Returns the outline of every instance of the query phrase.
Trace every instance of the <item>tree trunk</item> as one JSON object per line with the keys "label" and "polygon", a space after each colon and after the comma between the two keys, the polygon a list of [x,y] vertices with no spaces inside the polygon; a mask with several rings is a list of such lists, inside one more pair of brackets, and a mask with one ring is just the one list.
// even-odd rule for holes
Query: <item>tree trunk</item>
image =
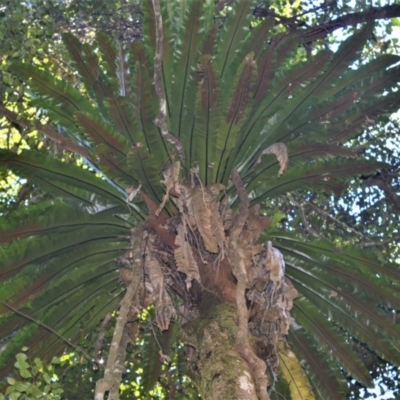
{"label": "tree trunk", "polygon": [[194,321],[183,326],[182,333],[182,339],[187,344],[188,362],[188,374],[196,385],[203,400],[235,399],[240,400],[258,400],[256,388],[251,371],[247,363],[240,355],[236,340],[238,332],[238,314],[235,305],[227,303],[219,303],[212,306],[200,317]]}

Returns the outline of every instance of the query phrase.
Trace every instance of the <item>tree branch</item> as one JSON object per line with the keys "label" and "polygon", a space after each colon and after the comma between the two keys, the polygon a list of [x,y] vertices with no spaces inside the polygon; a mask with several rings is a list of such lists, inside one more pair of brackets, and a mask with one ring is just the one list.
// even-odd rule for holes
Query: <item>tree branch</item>
{"label": "tree branch", "polygon": [[371,241],[358,243],[356,244],[362,248],[371,247],[381,247],[386,245],[392,242],[398,242],[400,239],[400,235],[396,236],[394,236],[390,238],[386,239],[379,240],[375,241]]}
{"label": "tree branch", "polygon": [[393,205],[398,212],[400,212],[400,197],[399,197],[394,189],[388,181],[386,180],[384,175],[379,175],[381,176],[373,177],[368,177],[366,180],[366,184],[370,186],[378,186],[385,193],[386,197]]}
{"label": "tree branch", "polygon": [[168,127],[166,113],[167,115],[167,103],[164,91],[163,83],[162,70],[163,32],[163,28],[160,4],[159,0],[152,0],[154,12],[156,32],[156,49],[154,59],[154,79],[155,89],[159,103],[160,111],[157,117],[155,118],[154,123],[160,130],[162,135],[169,143],[173,145],[177,152],[178,156],[182,161],[185,158],[183,146],[181,142],[173,135],[169,132]]}
{"label": "tree branch", "polygon": [[94,354],[94,361],[96,364],[100,364],[101,356],[103,348],[104,342],[105,332],[108,325],[111,320],[112,317],[110,313],[107,313],[100,326],[100,331],[97,338],[96,343]]}
{"label": "tree branch", "polygon": [[123,375],[119,373],[121,362],[121,354],[125,354],[126,343],[125,342],[126,327],[132,308],[135,304],[135,299],[137,295],[139,286],[143,280],[142,265],[142,246],[143,226],[139,226],[131,231],[131,252],[130,256],[133,272],[131,281],[121,302],[118,316],[111,343],[104,374],[104,378],[99,379],[96,383],[95,396],[95,400],[104,400],[105,393],[109,392],[112,399],[115,395],[116,391],[119,387],[120,382],[119,377]]}
{"label": "tree branch", "polygon": [[[309,44],[328,35],[338,29],[350,26],[354,26],[358,24],[372,22],[381,19],[388,19],[398,17],[400,17],[400,4],[394,4],[381,7],[371,7],[367,10],[344,15],[337,18],[313,27],[299,29],[301,28],[292,29],[289,31],[275,36],[272,41],[275,45],[281,41],[284,38],[291,36],[299,36],[302,44]],[[258,10],[257,15],[266,16],[271,14],[271,10],[267,9],[263,10]],[[279,17],[283,24],[285,23],[281,16]]]}
{"label": "tree branch", "polygon": [[[126,357],[126,351],[127,345],[130,339],[128,332],[127,325],[125,325],[121,339],[117,354],[116,362],[115,363],[113,372],[114,378],[114,382],[121,382],[123,374],[126,371],[124,366]],[[119,400],[120,396],[119,389],[119,384],[113,386],[110,391],[108,396],[108,400]]]}

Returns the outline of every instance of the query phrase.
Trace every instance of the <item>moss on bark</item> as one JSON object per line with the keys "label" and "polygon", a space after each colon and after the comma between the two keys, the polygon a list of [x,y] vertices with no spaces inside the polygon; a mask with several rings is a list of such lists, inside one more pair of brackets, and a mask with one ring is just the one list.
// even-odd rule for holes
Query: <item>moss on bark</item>
{"label": "moss on bark", "polygon": [[257,400],[256,390],[250,370],[247,364],[240,355],[236,344],[237,326],[237,311],[234,305],[226,303],[219,303],[208,310],[207,314],[184,326],[182,339],[195,350],[188,360],[190,374],[204,400],[238,399],[243,400]]}

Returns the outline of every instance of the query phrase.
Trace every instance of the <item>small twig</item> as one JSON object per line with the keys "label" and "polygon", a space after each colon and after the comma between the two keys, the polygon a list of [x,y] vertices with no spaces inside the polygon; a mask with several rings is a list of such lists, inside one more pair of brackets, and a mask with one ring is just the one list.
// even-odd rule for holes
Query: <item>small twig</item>
{"label": "small twig", "polygon": [[95,359],[94,359],[96,364],[99,364],[100,358],[101,360],[101,355],[103,347],[105,332],[106,329],[112,317],[110,313],[108,313],[103,320],[100,326],[100,331],[97,339],[94,353],[95,355]]}
{"label": "small twig", "polygon": [[307,202],[308,205],[314,210],[318,213],[330,219],[338,225],[348,232],[351,232],[363,239],[369,240],[369,239],[365,237],[365,235],[351,227],[345,223],[339,220],[335,217],[311,203]]}
{"label": "small twig", "polygon": [[185,156],[182,143],[173,135],[169,132],[168,127],[166,113],[167,115],[167,103],[163,86],[162,69],[162,60],[163,38],[163,25],[160,4],[159,0],[152,0],[155,18],[156,34],[156,50],[154,58],[154,79],[155,89],[159,103],[160,111],[154,122],[156,126],[160,129],[162,135],[169,143],[173,145],[177,152],[180,159],[184,160]]}
{"label": "small twig", "polygon": [[299,212],[300,218],[305,229],[310,234],[315,237],[321,237],[321,235],[316,232],[309,224],[305,216],[305,214],[303,206],[298,202],[289,194],[286,195],[286,196],[290,202],[291,202],[295,205]]}
{"label": "small twig", "polygon": [[[371,247],[379,247],[384,246],[389,243],[400,240],[400,236],[394,236],[390,238],[379,240],[374,240],[366,236],[345,223],[339,220],[335,217],[311,203],[307,201],[307,203],[313,210],[322,215],[330,219],[335,223],[348,232],[353,233],[363,240],[363,242],[358,242],[357,245],[362,248]],[[291,197],[292,196],[287,195],[287,197],[295,206],[299,208],[300,217],[306,230],[312,234],[317,237],[321,237],[313,229],[309,227],[305,215],[304,210],[300,204]]]}
{"label": "small twig", "polygon": [[168,380],[168,384],[170,392],[169,395],[168,400],[174,400],[175,398],[175,394],[177,386],[173,377],[171,373],[171,369],[169,368],[167,371]]}
{"label": "small twig", "polygon": [[400,239],[400,235],[398,236],[394,236],[390,238],[382,240],[373,241],[372,239],[367,239],[371,241],[365,242],[357,243],[357,246],[359,246],[363,248],[368,247],[375,247],[384,246],[392,242],[399,241]]}

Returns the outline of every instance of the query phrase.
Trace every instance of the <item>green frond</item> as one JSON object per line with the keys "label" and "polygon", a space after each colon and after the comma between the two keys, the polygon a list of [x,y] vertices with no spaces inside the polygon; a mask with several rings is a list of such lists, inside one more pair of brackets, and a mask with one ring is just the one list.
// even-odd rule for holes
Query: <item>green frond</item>
{"label": "green frond", "polygon": [[332,84],[341,73],[343,69],[348,67],[352,62],[358,59],[358,56],[368,38],[372,34],[373,24],[367,24],[354,35],[342,43],[338,50],[335,54],[329,66],[323,76],[314,83],[311,87],[311,93],[320,94],[327,86]]}
{"label": "green frond", "polygon": [[[344,43],[329,62],[328,57],[329,53],[323,53],[313,61],[305,63],[304,67],[294,67],[292,74],[284,78],[281,85],[275,79],[273,87],[270,88],[269,93],[259,104],[250,121],[245,126],[240,144],[241,151],[240,158],[248,157],[256,159],[263,149],[276,142],[287,142],[294,139],[300,134],[304,135],[307,131],[307,126],[309,122],[307,115],[313,107],[321,103],[320,92],[327,90],[331,87],[335,87],[334,82],[353,59],[369,34],[371,28],[366,28]],[[288,102],[286,92],[291,86],[291,79],[300,83],[303,78],[311,82],[303,88],[301,84]],[[274,92],[277,84],[280,92]],[[293,135],[296,131],[300,131],[297,135]],[[240,164],[240,159],[235,162]],[[286,81],[286,86],[282,84]],[[265,147],[261,147],[262,142]]]}
{"label": "green frond", "polygon": [[331,51],[321,51],[312,59],[298,64],[291,69],[279,79],[276,79],[276,83],[273,88],[273,94],[275,97],[282,96],[287,98],[292,95],[299,86],[305,86],[317,78],[325,68],[332,57]]}
{"label": "green frond", "polygon": [[[288,275],[295,286],[299,293],[306,297],[309,301],[316,305],[326,318],[330,318],[344,328],[351,336],[364,343],[381,357],[386,360],[395,364],[399,363],[398,351],[390,338],[381,336],[381,323],[390,323],[390,319],[376,318],[376,313],[369,310],[370,304],[358,305],[359,300],[353,301],[351,294],[346,291],[336,292],[337,285],[330,285],[327,281],[322,281],[306,273],[304,269],[299,270],[297,262],[296,268],[290,268],[291,262],[287,263],[288,269]],[[337,293],[341,296],[346,296],[347,302],[345,303],[332,297]],[[370,315],[374,317],[373,326],[369,319]],[[365,318],[360,317],[359,312],[365,312]],[[303,283],[306,278],[307,284]]]}
{"label": "green frond", "polygon": [[256,80],[253,88],[254,94],[254,98],[256,102],[260,102],[265,96],[265,95],[270,88],[273,76],[274,70],[273,66],[276,55],[276,51],[272,48],[268,48],[263,55],[258,63],[258,72]]}
{"label": "green frond", "polygon": [[215,155],[216,159],[214,182],[222,182],[227,183],[230,173],[229,163],[227,167],[227,162],[236,143],[238,135],[251,107],[251,89],[253,85],[256,68],[252,53],[250,53],[243,61],[237,73],[231,89],[230,101],[226,106],[226,113],[224,117],[220,122],[216,143],[216,151]]}
{"label": "green frond", "polygon": [[[29,314],[33,310],[38,317],[45,314],[47,309],[61,303],[65,299],[74,295],[75,291],[88,282],[96,281],[101,277],[107,275],[111,281],[117,280],[118,276],[115,270],[115,260],[123,254],[127,247],[126,243],[116,243],[108,241],[99,241],[91,244],[86,243],[80,248],[75,248],[73,255],[65,253],[49,261],[45,268],[36,268],[33,275],[32,270],[24,270],[18,276],[14,277],[1,287],[1,297],[11,306]],[[17,327],[7,321],[2,328],[3,332],[10,332]],[[2,306],[2,313],[10,312],[6,306]],[[19,289],[14,289],[15,283],[19,284]]]}
{"label": "green frond", "polygon": [[98,32],[96,35],[96,42],[100,50],[101,58],[106,62],[103,64],[108,77],[111,83],[111,86],[117,86],[117,67],[116,69],[117,51],[115,45],[115,43],[111,40],[109,36],[102,32]]}
{"label": "green frond", "polygon": [[251,202],[255,204],[269,198],[303,188],[308,188],[321,189],[339,194],[343,188],[343,178],[370,173],[378,170],[385,166],[382,163],[348,159],[335,158],[324,162],[316,161],[312,161],[291,167],[281,176],[278,178],[279,163],[274,155],[265,155],[260,162],[248,176],[244,176],[248,183],[248,190],[252,198]]}
{"label": "green frond", "polygon": [[160,354],[159,339],[163,332],[157,332],[154,330],[147,330],[142,336],[144,340],[143,349],[143,389],[144,393],[148,393],[149,391],[153,389],[159,378],[161,370]]}
{"label": "green frond", "polygon": [[[48,311],[45,317],[38,320],[48,326],[55,327],[58,332],[71,343],[76,344],[89,330],[94,328],[102,316],[116,308],[121,298],[121,293],[115,294],[110,292],[116,285],[112,280],[105,284],[100,281],[94,281],[87,285],[81,288],[77,296],[64,300],[59,306]],[[26,345],[29,346],[31,352],[42,354],[44,358],[51,358],[52,356],[68,349],[68,344],[45,329],[41,328],[35,335],[27,338]]]}
{"label": "green frond", "polygon": [[[354,337],[366,344],[384,359],[389,360],[395,364],[399,362],[400,356],[393,345],[400,333],[400,328],[394,324],[389,316],[383,312],[381,307],[385,308],[392,305],[397,308],[399,304],[399,297],[389,293],[394,289],[392,284],[382,277],[378,277],[376,270],[378,262],[371,255],[364,255],[364,258],[374,259],[376,265],[375,269],[367,269],[362,257],[353,256],[351,261],[345,262],[345,258],[340,257],[341,250],[335,249],[330,243],[321,240],[305,243],[293,234],[276,232],[272,234],[275,244],[284,254],[287,275],[298,291],[321,311],[327,319],[331,319]],[[385,332],[381,330],[382,325],[386,327]],[[351,255],[352,248],[348,251]]]}
{"label": "green frond", "polygon": [[[345,114],[348,119],[354,118],[354,111],[358,109],[363,109],[371,103],[377,106],[381,103],[385,103],[385,96],[378,98],[373,98],[378,94],[384,93],[385,90],[391,90],[393,83],[400,78],[400,67],[387,68],[400,60],[396,56],[386,58],[383,66],[383,70],[377,71],[374,75],[368,63],[356,76],[360,79],[357,83],[352,82],[347,86],[340,90],[342,80],[346,81],[347,75],[354,76],[353,72],[346,74],[343,79],[339,80],[333,90],[327,91],[325,99],[318,106],[314,106],[310,116],[310,121],[315,121],[320,119],[321,123],[334,123],[336,118]],[[363,69],[366,69],[370,75],[363,77],[364,73]],[[375,63],[379,66],[383,65],[379,63]],[[370,64],[376,64],[372,61]]]}
{"label": "green frond", "polygon": [[243,54],[245,55],[253,52],[255,60],[258,62],[258,60],[268,47],[269,42],[272,34],[272,29],[274,25],[274,19],[271,17],[267,17],[257,25],[257,27],[252,29],[251,33],[248,39],[243,46]]}
{"label": "green frond", "polygon": [[334,86],[326,90],[324,97],[329,98],[336,94],[346,90],[358,90],[362,92],[365,85],[368,85],[373,82],[376,78],[387,74],[389,68],[399,62],[400,57],[392,54],[385,54],[363,65],[356,69],[351,69],[337,80],[336,81]]}
{"label": "green frond", "polygon": [[120,156],[126,157],[127,150],[129,145],[124,137],[101,120],[93,118],[92,114],[82,113],[76,113],[76,119],[79,124],[88,135],[88,136],[93,142],[93,143],[105,145],[110,153],[115,156],[119,155]]}
{"label": "green frond", "polygon": [[139,142],[144,143],[144,138],[143,134],[139,128],[137,122],[134,117],[134,108],[132,103],[128,103],[124,97],[119,96],[105,100],[105,104],[109,114],[111,121],[120,134],[123,134],[126,139],[132,144],[139,143]]}
{"label": "green frond", "polygon": [[359,148],[352,148],[323,143],[317,143],[308,139],[306,140],[300,140],[294,141],[292,145],[287,147],[290,155],[290,164],[292,165],[300,164],[312,160],[328,159],[338,157],[354,158],[358,157],[361,149]]}
{"label": "green frond", "polygon": [[291,348],[303,363],[302,364],[312,386],[314,393],[319,400],[341,400],[346,397],[347,391],[347,383],[344,377],[339,371],[336,365],[332,362],[327,354],[319,351],[318,347],[312,337],[307,334],[300,326],[293,323],[288,337]]}
{"label": "green frond", "polygon": [[[254,88],[255,101],[248,120],[240,131],[236,147],[234,162],[240,165],[243,159],[248,163],[258,155],[264,149],[275,142],[284,141],[287,130],[293,131],[293,120],[295,124],[307,125],[308,121],[306,116],[309,111],[304,111],[306,106],[304,102],[308,95],[306,93],[310,85],[305,84],[313,81],[322,73],[328,64],[329,58],[329,52],[323,52],[313,60],[291,68],[283,77],[277,76],[273,77],[279,68],[276,58],[276,50],[271,49],[266,51],[258,69],[258,75]],[[301,108],[301,117],[291,117],[292,111]],[[287,100],[290,94],[290,101]]]}
{"label": "green frond", "polygon": [[174,50],[177,55],[174,67],[174,72],[171,93],[174,99],[170,103],[170,127],[171,133],[179,138],[185,133],[182,131],[186,118],[192,119],[191,113],[187,115],[185,107],[191,110],[194,108],[196,83],[195,78],[195,59],[197,55],[198,47],[200,24],[200,16],[201,2],[194,0],[186,12],[182,22],[185,27],[182,35],[175,35]]}
{"label": "green frond", "polygon": [[38,235],[49,235],[81,228],[92,225],[116,227],[127,229],[129,234],[130,225],[120,218],[101,214],[93,215],[76,210],[61,203],[44,202],[37,205],[24,209],[19,212],[14,213],[12,217],[3,222],[0,234],[0,243],[9,243],[17,239],[29,236]]}
{"label": "green frond", "polygon": [[70,127],[75,127],[74,114],[78,111],[94,113],[94,109],[91,103],[79,90],[75,89],[67,82],[56,79],[48,73],[32,66],[25,64],[14,63],[10,66],[11,70],[21,78],[29,82],[30,87],[35,90],[35,94],[40,95],[36,102],[39,106],[49,105],[48,109],[52,111],[51,116],[54,122],[58,122]]}
{"label": "green frond", "polygon": [[110,241],[124,242],[129,241],[129,235],[126,227],[110,226],[106,227],[100,223],[99,225],[79,227],[79,231],[75,228],[69,231],[51,235],[46,235],[39,238],[29,238],[11,243],[7,248],[7,250],[1,249],[4,254],[2,258],[2,268],[0,273],[0,277],[4,280],[18,273],[24,268],[28,266],[38,265],[42,262],[47,262],[52,258],[57,257],[68,251],[73,251],[79,244],[92,243],[99,241],[105,242]]}
{"label": "green frond", "polygon": [[[178,340],[178,327],[176,323],[172,323],[169,329],[165,331],[153,330],[148,330],[141,335],[144,342],[142,347],[143,367],[143,380],[142,385],[144,394],[146,394],[153,389],[159,378],[162,371],[162,364],[160,361],[160,351],[164,355],[172,357],[171,350],[171,346]],[[149,314],[153,320],[154,319],[153,312]]]}
{"label": "green frond", "polygon": [[[327,134],[331,139],[331,141],[344,142],[360,133],[363,129],[371,123],[376,116],[382,113],[387,113],[389,114],[399,109],[400,105],[400,98],[397,93],[391,93],[379,98],[379,101],[375,102],[372,101],[368,104],[361,107],[353,107],[352,110],[347,112],[341,119],[337,119],[335,122],[326,124],[323,127]],[[313,129],[316,133],[318,125],[314,125]]]}
{"label": "green frond", "polygon": [[217,38],[217,35],[218,31],[216,26],[214,25],[207,33],[201,48],[201,54],[202,56],[209,55],[214,55]]}
{"label": "green frond", "polygon": [[132,171],[132,175],[137,177],[138,180],[147,194],[160,204],[162,200],[164,191],[161,185],[160,181],[162,170],[165,165],[162,165],[158,156],[152,154],[143,146],[134,146],[128,154],[128,168]]}
{"label": "green frond", "polygon": [[[309,251],[316,255],[321,256],[321,254],[328,255],[334,260],[339,263],[346,261],[353,265],[353,269],[357,269],[363,272],[369,272],[373,275],[386,275],[386,271],[394,271],[399,270],[390,263],[383,264],[371,253],[356,247],[357,246],[346,246],[346,248],[341,248],[340,251],[334,248],[330,242],[326,240],[320,239],[314,243],[309,243],[305,244],[294,236],[289,235],[285,237],[289,240],[289,236],[293,242],[292,245],[299,246],[305,245]],[[394,279],[400,282],[400,273],[391,275],[391,279]]]}
{"label": "green frond", "polygon": [[[127,172],[127,154],[129,151],[129,143],[122,135],[111,126],[106,123],[102,120],[95,118],[90,114],[76,113],[76,121],[83,130],[88,138],[92,143],[92,149],[90,152],[91,157],[105,174],[115,182],[123,186],[137,186],[137,180]],[[111,103],[116,104],[115,101]]]}
{"label": "green frond", "polygon": [[201,167],[199,171],[200,177],[205,184],[209,184],[212,180],[213,169],[218,158],[215,156],[216,150],[217,134],[220,121],[223,117],[221,93],[218,83],[217,75],[211,55],[205,55],[200,58],[198,66],[199,72],[201,76],[197,91],[194,123],[194,127],[190,131],[191,136],[189,142],[190,147],[187,153],[190,161],[198,163]]}
{"label": "green frond", "polygon": [[115,156],[112,152],[110,152],[106,145],[100,145],[95,147],[90,153],[92,157],[96,162],[96,166],[110,179],[116,184],[122,187],[128,187],[137,186],[138,182],[137,179],[133,178],[127,171],[126,158],[122,157]]}
{"label": "green frond", "polygon": [[[62,253],[59,248],[54,252],[47,255],[41,254],[43,261],[25,269],[19,275],[2,285],[0,292],[3,299],[8,303],[33,319],[49,326],[63,334],[65,338],[75,339],[92,328],[105,313],[113,310],[117,306],[122,290],[115,286],[119,276],[115,270],[115,260],[125,253],[129,247],[129,240],[102,239],[98,240],[89,234],[95,240],[78,240],[72,252],[67,245]],[[3,337],[11,334],[22,327],[26,323],[25,319],[15,314],[0,317],[0,331]],[[10,292],[7,287],[13,288],[13,284],[21,277],[25,277],[26,282],[24,291],[14,291],[14,295],[10,298]],[[41,334],[49,336],[46,342],[45,350],[49,345],[49,341],[56,341],[59,345],[66,346],[57,338],[52,338],[52,333],[40,330]],[[58,243],[47,236],[41,240],[44,246],[55,247],[61,247]],[[43,342],[37,342],[37,336],[33,341],[34,346],[43,346]],[[10,349],[14,347],[14,339],[18,342],[18,334],[11,342]],[[28,245],[28,255],[33,252],[34,248]],[[72,236],[80,237],[75,231],[71,231]],[[64,235],[64,240],[69,240],[68,235]],[[4,312],[9,312],[7,308],[2,307]]]}
{"label": "green frond", "polygon": [[97,99],[97,105],[101,107],[103,102],[103,98],[112,97],[116,95],[115,91],[108,82],[103,72],[100,68],[98,59],[94,54],[93,50],[89,44],[82,44],[75,36],[70,33],[64,33],[62,37],[65,44],[73,61],[74,66],[79,73],[85,85],[86,90],[90,93]]}
{"label": "green frond", "polygon": [[156,39],[155,20],[153,7],[152,0],[144,0],[143,3],[143,17],[144,15],[143,22],[143,38],[145,45],[149,50],[150,54],[155,55]]}
{"label": "green frond", "polygon": [[283,64],[292,54],[297,52],[296,51],[298,46],[298,40],[296,37],[291,36],[284,38],[278,43],[276,47],[277,49],[277,64]]}
{"label": "green frond", "polygon": [[372,379],[367,369],[358,356],[352,349],[347,338],[319,311],[317,307],[310,302],[303,296],[296,300],[292,313],[295,320],[298,323],[320,344],[321,350],[330,354],[333,362],[336,362],[344,368],[347,374],[353,377],[364,386],[371,387]]}
{"label": "green frond", "polygon": [[[24,151],[17,155],[10,151],[4,150],[0,150],[0,168],[8,168],[18,175],[31,180],[39,185],[57,187],[57,182],[62,183],[58,192],[62,196],[62,184],[69,186],[73,192],[77,188],[87,192],[89,196],[95,194],[106,200],[113,203],[113,205],[127,206],[123,196],[120,192],[103,180],[87,170],[85,170],[74,165],[65,163],[40,153],[36,153],[32,151]],[[70,194],[66,193],[67,197]]]}
{"label": "green frond", "polygon": [[134,114],[139,130],[141,131],[144,138],[144,142],[138,142],[146,146],[149,152],[153,154],[157,154],[157,159],[161,168],[164,163],[170,158],[170,151],[161,134],[154,124],[154,120],[159,110],[159,106],[154,89],[151,85],[153,78],[149,76],[146,64],[142,64],[142,61],[137,61],[133,73],[133,83],[134,93],[133,98]]}
{"label": "green frond", "polygon": [[[244,58],[243,54],[237,54],[237,51],[244,51],[242,44],[250,32],[250,16],[254,8],[255,2],[253,1],[246,1],[236,0],[231,6],[228,12],[228,16],[222,29],[219,34],[218,43],[218,50],[216,56],[216,69],[220,72],[220,76],[223,78],[228,69],[232,67],[232,64],[235,59],[240,64]],[[235,72],[237,68],[232,68]]]}
{"label": "green frond", "polygon": [[356,100],[359,100],[359,94],[355,91],[351,91],[346,94],[339,100],[332,102],[330,99],[325,107],[316,107],[314,111],[311,113],[310,117],[311,121],[318,120],[322,121],[329,122],[335,119],[338,115],[342,114],[347,110],[352,107],[352,106]]}

